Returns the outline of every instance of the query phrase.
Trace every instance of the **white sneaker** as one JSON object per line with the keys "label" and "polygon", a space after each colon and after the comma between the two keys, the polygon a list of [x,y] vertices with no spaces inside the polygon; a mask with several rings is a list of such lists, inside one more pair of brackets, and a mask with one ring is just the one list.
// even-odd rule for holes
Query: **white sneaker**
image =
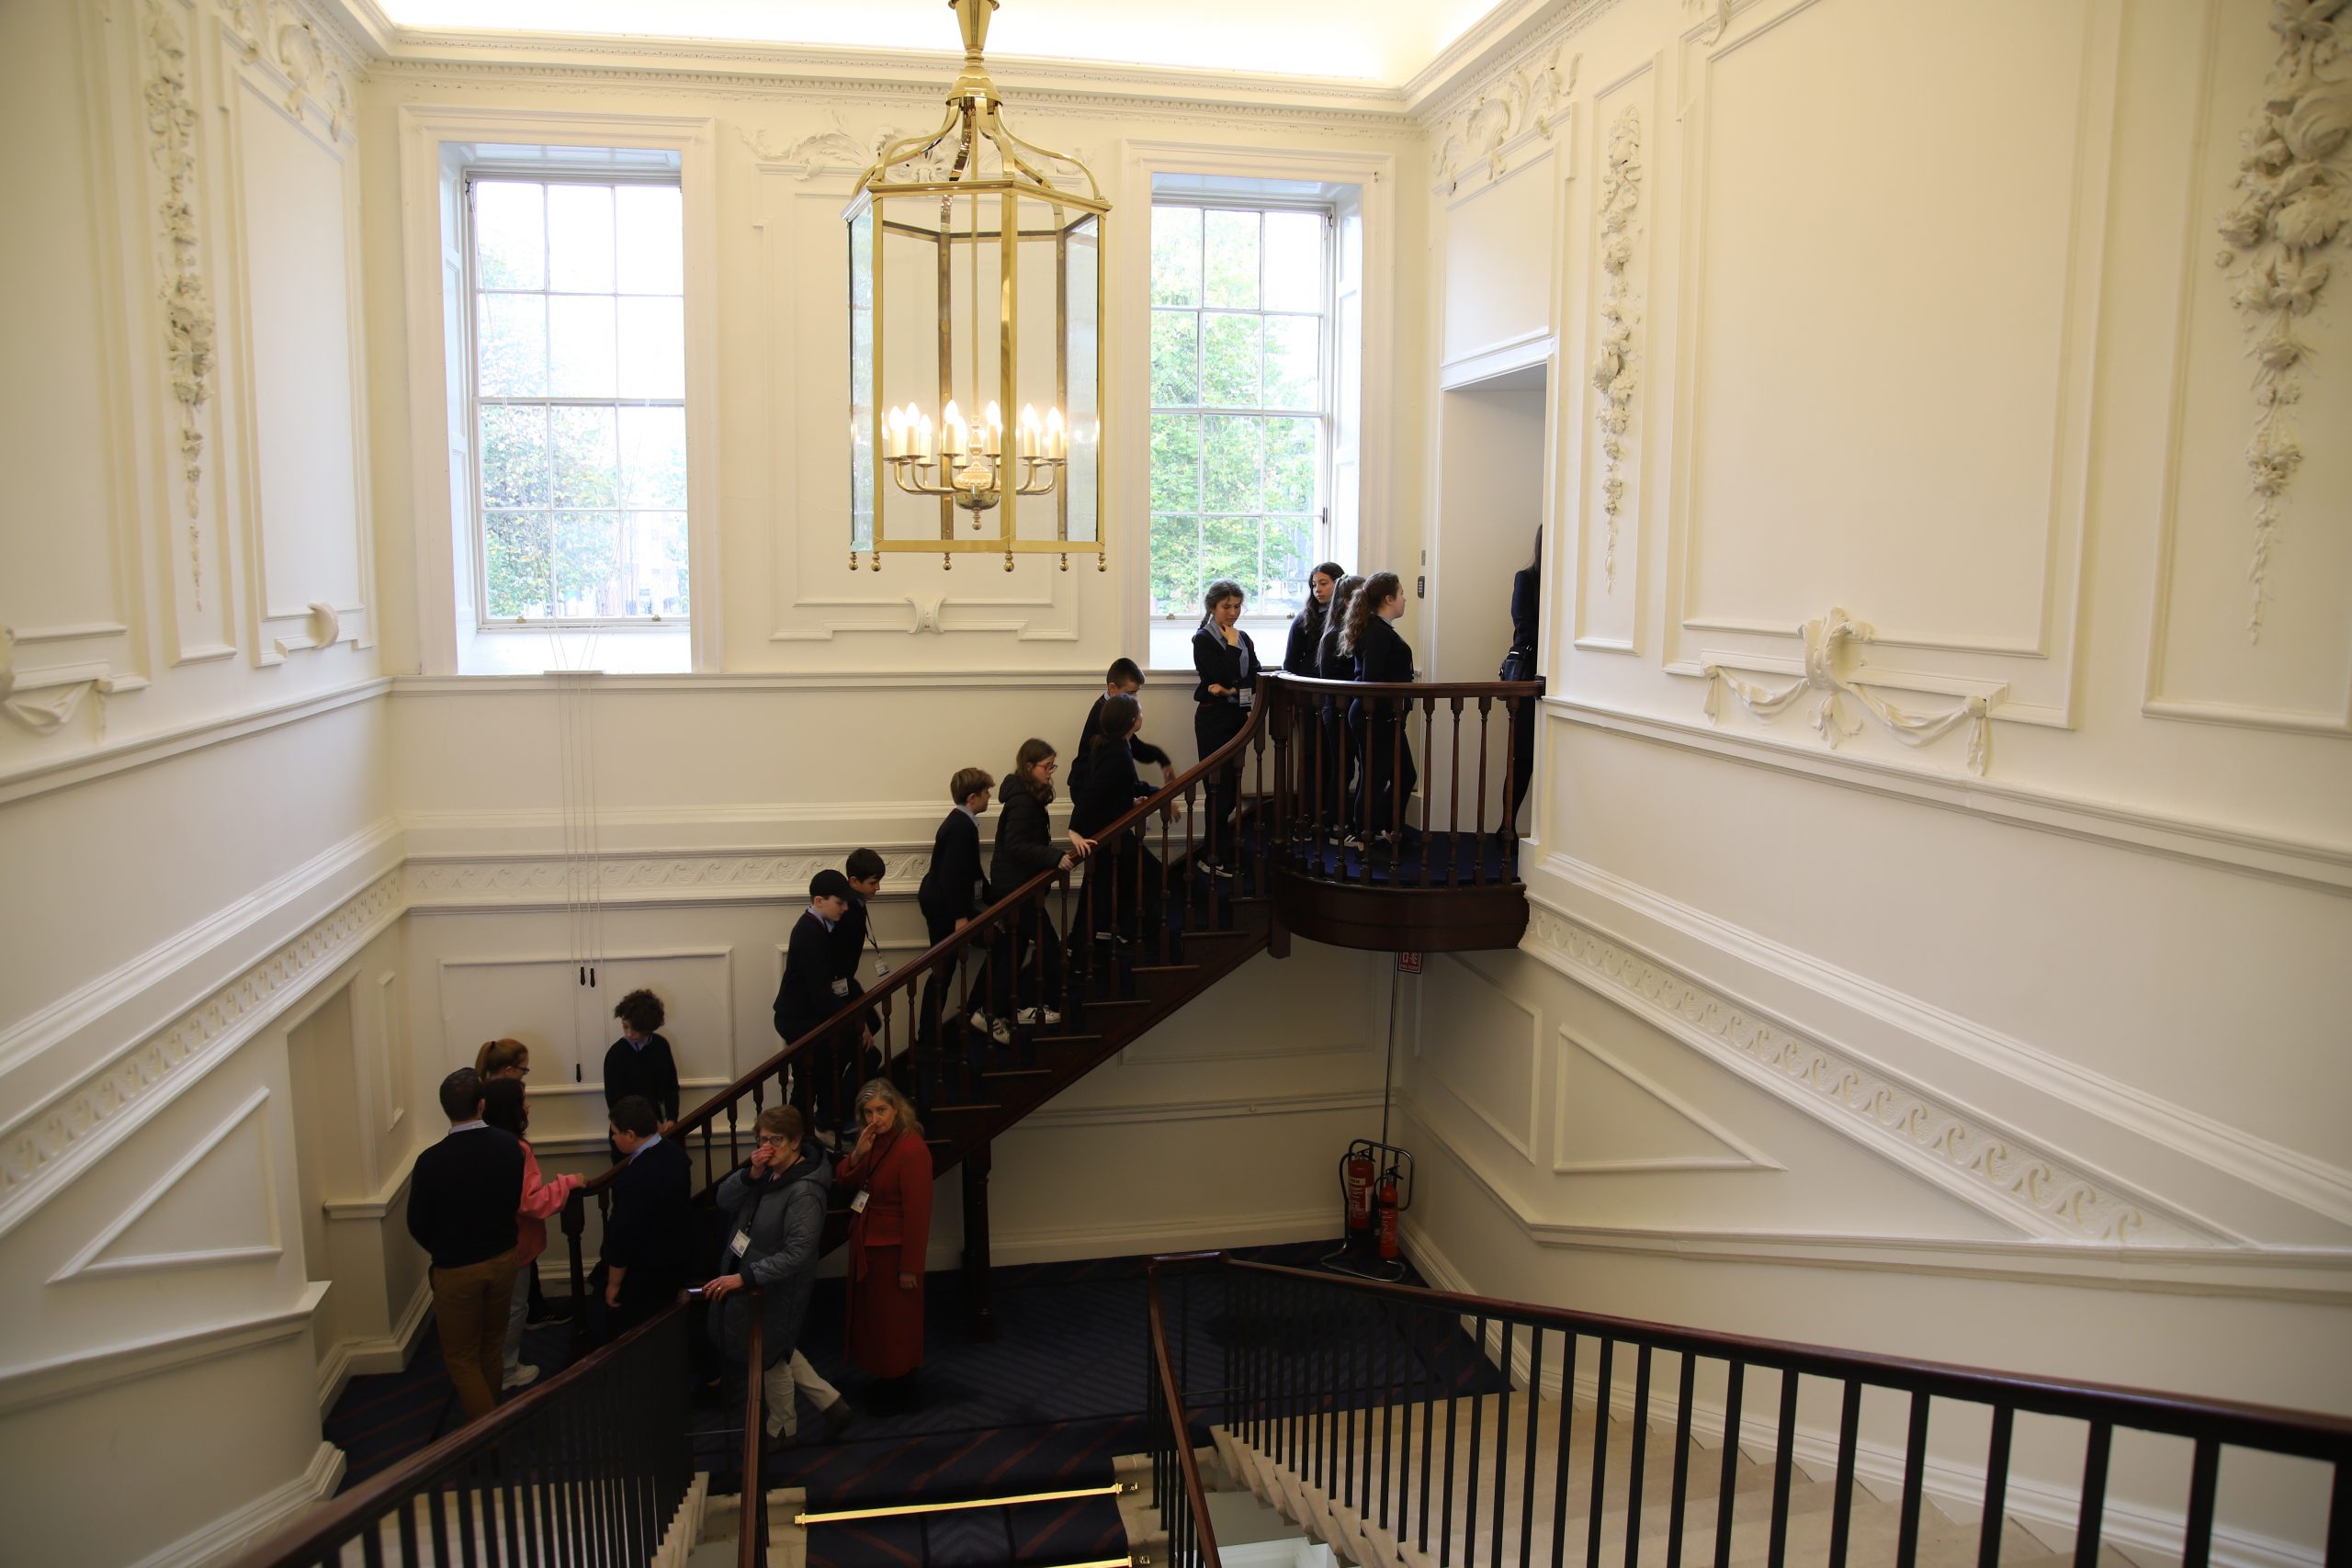
{"label": "white sneaker", "polygon": [[502,1391],[514,1391],[525,1388],[537,1381],[540,1374],[540,1368],[532,1364],[520,1364],[514,1371],[506,1375],[502,1382]]}
{"label": "white sneaker", "polygon": [[1012,1045],[1014,1038],[1011,1023],[1001,1018],[989,1022],[987,1027],[990,1039],[1000,1045]]}
{"label": "white sneaker", "polygon": [[1019,1022],[1024,1025],[1045,1024],[1049,1025],[1057,1024],[1062,1021],[1062,1014],[1057,1010],[1049,1007],[1027,1007],[1020,1010],[1017,1018]]}

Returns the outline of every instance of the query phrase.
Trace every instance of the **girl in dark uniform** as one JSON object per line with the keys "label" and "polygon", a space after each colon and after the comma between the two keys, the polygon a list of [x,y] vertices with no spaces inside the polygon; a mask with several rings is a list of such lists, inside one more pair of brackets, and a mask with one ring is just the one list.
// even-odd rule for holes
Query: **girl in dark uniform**
{"label": "girl in dark uniform", "polygon": [[[1252,639],[1238,626],[1244,598],[1240,585],[1227,579],[1211,583],[1204,595],[1204,615],[1191,643],[1198,681],[1195,692],[1195,737],[1200,757],[1204,760],[1245,728],[1255,696],[1259,664]],[[1230,875],[1236,855],[1230,821],[1237,807],[1241,778],[1239,757],[1210,777],[1202,868],[1216,876]]]}
{"label": "girl in dark uniform", "polygon": [[[1349,728],[1360,739],[1365,764],[1369,807],[1361,829],[1368,841],[1394,842],[1401,834],[1406,805],[1418,782],[1417,767],[1405,734],[1403,699],[1371,702],[1360,697],[1350,705]],[[1345,643],[1355,662],[1355,680],[1369,682],[1409,682],[1414,679],[1413,650],[1390,624],[1403,614],[1405,602],[1397,574],[1384,571],[1370,578],[1349,609]]]}

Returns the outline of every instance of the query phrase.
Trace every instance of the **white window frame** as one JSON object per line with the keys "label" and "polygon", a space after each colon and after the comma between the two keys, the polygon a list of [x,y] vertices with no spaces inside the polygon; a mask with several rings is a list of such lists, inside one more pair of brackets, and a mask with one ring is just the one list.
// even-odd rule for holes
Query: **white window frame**
{"label": "white window frame", "polygon": [[[420,669],[424,675],[526,674],[580,668],[634,673],[714,671],[722,666],[718,370],[717,124],[711,118],[404,106],[399,110],[404,264]],[[472,419],[470,248],[463,205],[465,173],[494,164],[516,173],[514,156],[487,149],[531,149],[531,163],[549,174],[586,169],[613,150],[661,151],[675,157],[682,200],[685,339],[689,616],[686,624],[603,621],[482,627],[477,621],[479,495]]]}
{"label": "white window frame", "polygon": [[[557,163],[535,166],[489,158],[466,163],[459,172],[461,220],[466,259],[466,364],[464,391],[466,428],[478,441],[482,406],[603,407],[685,407],[686,398],[666,399],[482,396],[480,388],[479,303],[481,296],[472,187],[481,181],[606,186],[636,185],[679,187],[678,172],[583,168]],[[688,613],[671,616],[554,616],[519,621],[491,616],[488,606],[487,567],[488,507],[483,496],[481,457],[477,450],[472,467],[470,559],[475,631],[506,637],[552,631],[620,631],[630,635],[691,627],[693,607],[690,558]]]}
{"label": "white window frame", "polygon": [[[1317,425],[1314,495],[1308,510],[1315,518],[1309,564],[1329,558],[1332,526],[1332,472],[1338,408],[1335,367],[1340,358],[1337,278],[1340,244],[1338,209],[1335,202],[1270,196],[1175,192],[1153,197],[1148,219],[1156,227],[1160,208],[1186,208],[1200,211],[1307,212],[1326,220],[1317,320],[1320,324],[1314,407],[1283,410],[1263,404],[1249,407],[1208,404],[1204,386],[1196,381],[1196,401],[1187,406],[1148,404],[1148,419],[1166,413],[1199,417],[1311,418]],[[1262,253],[1261,305],[1251,309],[1209,306],[1204,299],[1191,310],[1196,321],[1196,371],[1205,367],[1205,318],[1210,314],[1258,316],[1261,324],[1268,316],[1297,315],[1303,312],[1271,310],[1262,304]],[[1170,615],[1153,605],[1154,619],[1197,624],[1197,615]],[[1278,624],[1289,618],[1244,613],[1252,626]],[[1149,307],[1153,316],[1187,308],[1163,306],[1153,300]],[[1196,522],[1209,516],[1203,496],[1196,496]],[[1261,520],[1261,551],[1262,556],[1262,520],[1269,514],[1262,510],[1250,514]],[[1204,489],[1204,459],[1196,461]]]}
{"label": "white window frame", "polygon": [[[1122,410],[1106,434],[1119,505],[1114,514],[1134,519],[1131,547],[1113,550],[1120,582],[1122,645],[1158,673],[1190,673],[1189,639],[1196,621],[1164,621],[1151,614],[1149,565],[1150,212],[1159,175],[1188,175],[1227,179],[1309,182],[1354,188],[1353,204],[1340,204],[1340,229],[1360,225],[1360,255],[1353,278],[1340,267],[1330,308],[1336,324],[1344,298],[1355,292],[1361,325],[1357,429],[1336,432],[1329,468],[1352,464],[1357,470],[1355,513],[1344,515],[1336,481],[1330,484],[1331,520],[1322,532],[1326,556],[1356,570],[1400,570],[1388,560],[1395,479],[1392,470],[1396,163],[1392,153],[1328,150],[1294,150],[1138,140],[1126,143],[1119,205],[1138,217],[1122,225],[1114,216],[1114,335],[1108,383]],[[1284,618],[1245,615],[1243,622],[1270,662],[1279,662]],[[1335,418],[1347,395],[1335,374],[1329,400]]]}

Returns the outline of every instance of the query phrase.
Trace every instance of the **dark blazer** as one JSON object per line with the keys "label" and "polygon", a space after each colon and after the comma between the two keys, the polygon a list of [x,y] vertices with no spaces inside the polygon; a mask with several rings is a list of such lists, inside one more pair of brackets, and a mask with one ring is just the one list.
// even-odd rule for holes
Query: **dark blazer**
{"label": "dark blazer", "polygon": [[867,938],[870,928],[870,910],[865,901],[854,894],[849,898],[847,911],[830,934],[834,953],[835,974],[857,979],[865,960]]}
{"label": "dark blazer", "polygon": [[[1100,732],[1102,713],[1108,696],[1108,693],[1096,698],[1084,723],[1072,768],[1073,789],[1077,772],[1085,766],[1092,752],[1091,742]],[[1131,754],[1136,761],[1164,767],[1173,767],[1172,759],[1169,753],[1148,741],[1136,738],[1130,741]]]}
{"label": "dark blazer", "polygon": [[649,1035],[642,1047],[633,1047],[625,1037],[613,1042],[603,1062],[604,1093],[608,1110],[628,1096],[640,1096],[651,1101],[666,1120],[675,1120],[681,1111],[681,1087],[672,1048],[666,1038],[658,1032]]}
{"label": "dark blazer", "polygon": [[1353,679],[1369,682],[1408,682],[1414,679],[1413,650],[1388,620],[1376,615],[1366,627],[1360,646],[1355,650]]}
{"label": "dark blazer", "polygon": [[1091,838],[1129,810],[1136,801],[1153,792],[1137,775],[1130,748],[1114,743],[1103,743],[1092,747],[1086,767],[1073,790],[1070,826],[1082,835]]}
{"label": "dark blazer", "polygon": [[1532,653],[1535,648],[1538,633],[1539,605],[1539,569],[1532,565],[1517,571],[1513,574],[1510,608],[1512,629],[1512,649]]}
{"label": "dark blazer", "polygon": [[854,980],[847,981],[838,994],[832,987],[837,976],[832,936],[812,909],[804,909],[789,937],[784,975],[774,1006],[774,1023],[780,1037],[788,1043],[820,1024],[855,994]]}
{"label": "dark blazer", "polygon": [[611,1209],[605,1224],[602,1258],[607,1266],[627,1269],[621,1290],[621,1312],[628,1317],[643,1316],[670,1301],[687,1283],[694,1224],[690,1195],[691,1160],[684,1143],[665,1137],[631,1157],[613,1180]]}
{"label": "dark blazer", "polygon": [[918,901],[934,942],[948,934],[956,919],[974,917],[990,902],[983,866],[977,822],[960,807],[951,810],[937,830],[931,862],[918,888]]}
{"label": "dark blazer", "polygon": [[515,1249],[525,1158],[521,1143],[496,1128],[475,1127],[447,1135],[417,1155],[411,1179],[405,1222],[413,1237],[430,1254],[434,1267],[456,1269],[486,1261]]}
{"label": "dark blazer", "polygon": [[1058,866],[1065,850],[1052,830],[1047,807],[1018,777],[1007,778],[1000,787],[1001,812],[994,840],[990,878],[998,897],[1007,895],[1039,873]]}
{"label": "dark blazer", "polygon": [[1283,668],[1286,672],[1312,678],[1318,677],[1318,649],[1328,619],[1328,606],[1324,607],[1324,614],[1310,618],[1310,611],[1317,607],[1309,604],[1291,621]]}
{"label": "dark blazer", "polygon": [[1238,646],[1229,645],[1214,625],[1197,627],[1190,645],[1198,679],[1194,694],[1196,704],[1222,705],[1241,713],[1241,704],[1232,695],[1212,695],[1207,689],[1213,682],[1232,689],[1254,689],[1259,663],[1253,642],[1247,632],[1238,632]]}
{"label": "dark blazer", "polygon": [[1336,623],[1328,627],[1318,642],[1315,673],[1317,678],[1337,681],[1356,679],[1353,655],[1340,651],[1340,628]]}

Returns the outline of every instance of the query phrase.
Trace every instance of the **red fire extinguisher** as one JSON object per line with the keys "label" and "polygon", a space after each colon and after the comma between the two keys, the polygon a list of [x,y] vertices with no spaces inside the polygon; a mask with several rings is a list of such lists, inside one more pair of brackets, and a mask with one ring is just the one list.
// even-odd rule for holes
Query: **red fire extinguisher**
{"label": "red fire extinguisher", "polygon": [[1345,1234],[1350,1244],[1358,1245],[1374,1231],[1374,1189],[1377,1167],[1373,1152],[1378,1146],[1360,1138],[1351,1145],[1340,1165],[1345,1211]]}
{"label": "red fire extinguisher", "polygon": [[1377,1234],[1377,1252],[1381,1259],[1394,1261],[1400,1258],[1399,1229],[1399,1185],[1396,1168],[1391,1167],[1389,1170],[1382,1174],[1376,1184]]}

